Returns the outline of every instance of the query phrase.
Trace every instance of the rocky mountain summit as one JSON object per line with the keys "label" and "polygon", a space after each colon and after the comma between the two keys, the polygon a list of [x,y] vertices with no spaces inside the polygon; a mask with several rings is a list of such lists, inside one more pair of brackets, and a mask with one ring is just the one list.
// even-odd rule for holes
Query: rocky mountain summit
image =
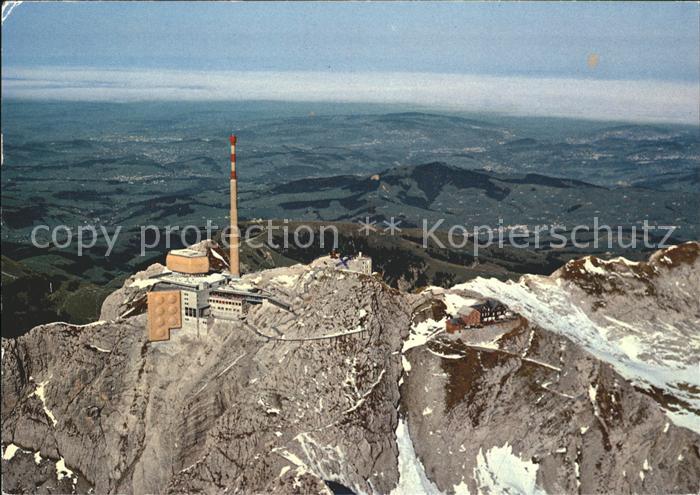
{"label": "rocky mountain summit", "polygon": [[[101,321],[80,327],[59,322],[38,327],[20,338],[2,341],[2,488],[4,493],[223,493],[327,493],[349,490],[355,493],[688,493],[700,490],[700,380],[697,376],[700,278],[699,243],[688,243],[657,252],[646,264],[593,258],[573,261],[549,277],[525,276],[518,283],[479,278],[449,289],[429,287],[417,293],[400,292],[374,277],[336,270],[318,262],[246,274],[242,281],[291,304],[293,313],[268,303],[252,307],[245,321],[219,321],[196,336],[177,336],[165,343],[148,343],[140,300],[148,287],[147,276],[163,270],[159,265],[135,276],[105,301]],[[485,297],[497,298],[519,314],[513,321],[447,334],[444,322],[464,306]]]}

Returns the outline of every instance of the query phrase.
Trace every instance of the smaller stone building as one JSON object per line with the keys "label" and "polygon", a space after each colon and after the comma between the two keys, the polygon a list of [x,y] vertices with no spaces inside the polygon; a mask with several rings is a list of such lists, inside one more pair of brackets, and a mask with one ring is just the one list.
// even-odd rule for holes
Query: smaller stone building
{"label": "smaller stone building", "polygon": [[372,257],[364,256],[360,251],[359,256],[345,260],[341,260],[338,268],[342,270],[347,270],[352,272],[361,273],[367,275],[372,275]]}
{"label": "smaller stone building", "polygon": [[454,333],[462,329],[467,328],[481,327],[490,324],[503,320],[511,318],[513,314],[507,307],[498,301],[493,299],[488,299],[480,303],[460,308],[456,317],[448,318],[446,322],[446,331],[449,333]]}

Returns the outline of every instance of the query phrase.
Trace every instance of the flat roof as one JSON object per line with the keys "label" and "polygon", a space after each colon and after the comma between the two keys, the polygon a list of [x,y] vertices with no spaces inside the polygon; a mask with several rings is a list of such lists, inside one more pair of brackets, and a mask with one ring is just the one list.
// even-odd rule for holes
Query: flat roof
{"label": "flat roof", "polygon": [[207,257],[207,254],[193,249],[185,248],[183,249],[178,249],[169,251],[169,255],[170,254],[177,256],[186,257],[188,258]]}
{"label": "flat roof", "polygon": [[162,281],[178,285],[195,288],[204,283],[211,285],[226,281],[228,277],[220,273],[214,273],[198,275],[191,275],[182,273],[170,272],[165,272],[154,277]]}
{"label": "flat roof", "polygon": [[237,289],[225,286],[221,286],[216,288],[217,289],[212,290],[212,293],[218,293],[230,295],[241,296],[252,296],[267,297],[259,292],[255,292]]}

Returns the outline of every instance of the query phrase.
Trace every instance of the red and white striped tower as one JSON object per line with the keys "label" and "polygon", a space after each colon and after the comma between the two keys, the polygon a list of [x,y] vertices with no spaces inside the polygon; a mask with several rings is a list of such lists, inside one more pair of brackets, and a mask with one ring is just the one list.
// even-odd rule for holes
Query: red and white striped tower
{"label": "red and white striped tower", "polygon": [[231,163],[230,184],[230,224],[229,247],[230,251],[229,256],[230,270],[231,276],[240,277],[239,244],[238,213],[237,215],[237,188],[236,165],[236,142],[237,140],[235,135],[230,135],[230,142],[231,149],[230,154]]}

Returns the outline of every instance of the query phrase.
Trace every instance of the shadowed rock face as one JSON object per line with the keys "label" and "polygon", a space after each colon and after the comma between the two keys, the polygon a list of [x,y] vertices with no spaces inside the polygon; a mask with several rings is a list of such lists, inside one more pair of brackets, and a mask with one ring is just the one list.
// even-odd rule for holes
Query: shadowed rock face
{"label": "shadowed rock face", "polygon": [[[297,268],[266,271],[264,278],[280,282],[259,283],[294,303],[298,317],[268,305],[254,308],[246,324],[221,322],[197,336],[176,337],[172,342],[156,345],[146,342],[145,315],[81,327],[54,324],[36,328],[21,339],[3,341],[3,442],[54,461],[63,457],[73,472],[78,473],[98,492],[219,492],[226,488],[257,492],[292,491],[299,487],[323,485],[319,478],[336,481],[358,492],[388,491],[397,483],[396,452],[393,434],[397,421],[402,333],[408,332],[411,311],[405,296],[370,278]],[[38,466],[17,463],[23,458],[20,454],[3,463],[7,473],[3,488],[9,492],[28,491],[41,474]],[[361,330],[350,335],[316,340],[284,342],[262,337],[259,333],[302,338]],[[43,383],[43,402],[33,392]],[[56,418],[55,426],[44,407]]]}
{"label": "shadowed rock face", "polygon": [[657,297],[660,289],[667,289],[672,299],[674,295],[673,289],[668,290],[663,283],[664,275],[670,271],[674,271],[673,283],[680,282],[677,272],[681,272],[689,270],[694,271],[696,262],[700,256],[700,242],[687,242],[686,243],[657,251],[648,261],[640,262],[630,262],[622,258],[617,258],[607,261],[592,256],[570,261],[555,272],[554,277],[558,277],[579,288],[590,296],[603,296],[599,305],[604,305],[604,297],[616,294],[626,295],[635,292],[640,295]]}
{"label": "shadowed rock face", "polygon": [[[406,465],[420,468],[439,491],[451,494],[457,487],[501,493],[506,473],[517,477],[517,487],[554,493],[629,492],[697,492],[700,469],[700,435],[671,424],[654,397],[631,385],[611,367],[568,338],[520,318],[509,326],[449,337],[441,333],[414,344],[420,324],[438,327],[448,307],[432,290],[410,295],[390,288],[375,278],[325,269],[318,263],[252,273],[242,279],[293,305],[294,315],[272,305],[254,306],[246,321],[222,322],[185,336],[175,331],[171,342],[154,344],[146,342],[145,315],[118,318],[146,289],[139,273],[104,303],[103,321],[80,327],[57,323],[40,327],[15,340],[2,340],[2,399],[3,491],[10,493],[65,492],[128,493],[201,492],[327,493],[326,480],[357,493],[389,493],[400,482],[404,492],[419,493],[422,487],[410,485]],[[415,455],[408,458],[396,435],[400,417],[407,424]],[[499,472],[501,462],[520,468]]]}
{"label": "shadowed rock face", "polygon": [[700,437],[686,429],[673,426],[652,398],[641,393],[618,375],[610,366],[595,359],[568,340],[538,327],[526,325],[503,336],[492,349],[476,348],[458,341],[435,340],[407,352],[411,370],[400,389],[416,451],[430,477],[445,492],[464,482],[472,494],[489,486],[484,479],[485,467],[478,462],[479,458],[506,445],[510,445],[516,457],[536,465],[536,485],[548,493],[639,493],[684,492],[696,486],[700,465]]}

